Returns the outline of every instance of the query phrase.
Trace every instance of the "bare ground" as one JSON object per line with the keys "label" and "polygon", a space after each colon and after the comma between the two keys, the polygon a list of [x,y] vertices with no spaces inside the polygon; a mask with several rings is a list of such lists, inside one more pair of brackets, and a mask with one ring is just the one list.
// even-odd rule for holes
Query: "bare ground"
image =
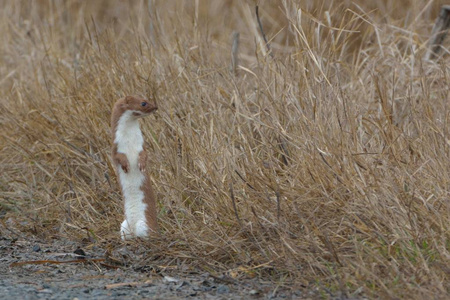
{"label": "bare ground", "polygon": [[[348,298],[333,294],[326,290],[320,290],[316,287],[283,285],[266,282],[258,278],[235,279],[227,275],[213,275],[200,268],[187,270],[182,268],[161,266],[157,260],[151,264],[145,263],[140,259],[146,250],[132,245],[123,245],[112,251],[101,245],[89,245],[84,248],[77,242],[61,239],[50,241],[42,241],[34,237],[23,236],[17,237],[2,233],[0,240],[0,298],[19,299],[117,299],[125,297],[129,299],[178,299],[182,298],[197,299],[313,299],[320,298],[341,299]],[[131,255],[136,255],[132,260]]]}

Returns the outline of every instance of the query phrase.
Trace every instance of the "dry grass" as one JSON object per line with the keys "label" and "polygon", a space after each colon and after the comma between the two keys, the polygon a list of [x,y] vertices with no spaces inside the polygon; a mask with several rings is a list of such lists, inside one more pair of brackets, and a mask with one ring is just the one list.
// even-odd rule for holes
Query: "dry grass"
{"label": "dry grass", "polygon": [[[441,1],[410,0],[346,1],[260,1],[260,15],[274,58],[268,54],[257,25],[253,1],[133,1],[72,1],[1,1],[0,92],[0,146],[0,186],[1,222],[7,227],[41,236],[82,240],[88,233],[98,240],[117,246],[119,225],[122,220],[122,202],[110,158],[109,118],[113,102],[124,95],[137,93],[156,98],[161,109],[142,123],[150,155],[152,177],[159,203],[159,218],[164,239],[153,241],[149,253],[216,272],[227,272],[234,276],[261,276],[282,283],[295,282],[353,295],[365,294],[371,297],[442,298],[449,292],[450,254],[449,66],[446,57],[439,64],[421,61]],[[239,59],[236,75],[230,71],[232,38],[234,32],[240,32]]]}

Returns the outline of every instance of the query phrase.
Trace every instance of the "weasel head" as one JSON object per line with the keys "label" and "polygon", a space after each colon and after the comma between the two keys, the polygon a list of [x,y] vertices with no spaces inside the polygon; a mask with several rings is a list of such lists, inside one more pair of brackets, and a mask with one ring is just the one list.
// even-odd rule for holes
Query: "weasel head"
{"label": "weasel head", "polygon": [[145,117],[146,116],[157,110],[157,106],[154,102],[150,102],[150,101],[144,98],[137,96],[126,96],[123,101],[122,105],[124,110],[127,111],[132,111],[132,115],[137,118]]}

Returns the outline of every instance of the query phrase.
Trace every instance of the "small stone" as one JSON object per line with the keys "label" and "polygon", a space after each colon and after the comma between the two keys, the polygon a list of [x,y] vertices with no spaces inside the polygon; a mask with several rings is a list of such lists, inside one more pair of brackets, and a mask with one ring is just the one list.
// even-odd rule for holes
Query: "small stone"
{"label": "small stone", "polygon": [[188,285],[188,283],[184,281],[180,281],[182,282],[178,284],[175,288],[177,290],[179,290],[184,286]]}
{"label": "small stone", "polygon": [[258,295],[259,293],[259,291],[254,289],[252,290],[250,290],[249,293],[251,295]]}
{"label": "small stone", "polygon": [[39,293],[48,294],[54,293],[53,292],[53,291],[49,289],[43,289],[39,291]]}
{"label": "small stone", "polygon": [[207,292],[213,289],[214,287],[215,289],[215,285],[209,281],[205,280],[201,283],[201,287],[200,285],[199,289],[196,289],[194,290]]}
{"label": "small stone", "polygon": [[170,283],[171,282],[178,282],[179,280],[175,278],[168,276],[164,276],[164,279],[165,281]]}
{"label": "small stone", "polygon": [[79,248],[78,248],[72,253],[82,256],[86,256],[86,254],[83,249]]}
{"label": "small stone", "polygon": [[230,290],[228,286],[224,285],[219,285],[217,289],[217,293],[221,294],[225,294],[230,292]]}
{"label": "small stone", "polygon": [[33,246],[33,249],[32,247],[33,252],[37,252],[41,251],[41,249],[39,245],[37,244]]}

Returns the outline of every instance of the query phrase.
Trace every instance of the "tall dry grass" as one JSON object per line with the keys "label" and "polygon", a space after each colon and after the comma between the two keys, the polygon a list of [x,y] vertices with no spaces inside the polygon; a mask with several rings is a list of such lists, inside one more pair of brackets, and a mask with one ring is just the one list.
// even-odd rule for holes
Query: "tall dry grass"
{"label": "tall dry grass", "polygon": [[[71,1],[2,1],[0,16],[1,166],[0,186],[1,224],[17,234],[28,232],[43,238],[85,239],[117,246],[119,225],[123,217],[122,202],[110,158],[109,118],[113,101],[127,94],[140,94],[156,99],[160,108],[157,114],[141,122],[150,154],[152,180],[158,197],[158,212],[163,238],[149,243],[148,255],[179,264],[198,266],[213,272],[226,272],[233,277],[260,276],[282,284],[294,283],[345,295],[391,298],[445,298],[450,288],[449,118],[449,68],[446,56],[438,63],[421,61],[441,1],[260,1],[259,8],[262,24],[270,46],[270,54],[260,34],[253,1]],[[237,74],[230,71],[233,32],[240,32]]]}

